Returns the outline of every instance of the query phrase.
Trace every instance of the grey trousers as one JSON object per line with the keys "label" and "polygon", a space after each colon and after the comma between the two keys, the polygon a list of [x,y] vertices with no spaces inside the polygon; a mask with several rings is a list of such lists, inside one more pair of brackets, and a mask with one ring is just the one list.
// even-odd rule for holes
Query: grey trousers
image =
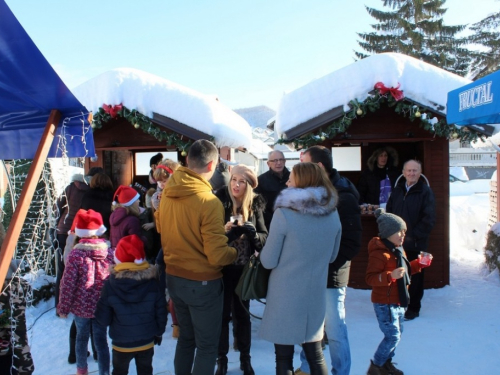
{"label": "grey trousers", "polygon": [[167,287],[174,304],[180,332],[180,336],[177,343],[174,361],[175,375],[205,375],[214,373],[221,327],[223,304],[223,286],[222,279],[207,281],[195,281],[173,276],[167,275]]}

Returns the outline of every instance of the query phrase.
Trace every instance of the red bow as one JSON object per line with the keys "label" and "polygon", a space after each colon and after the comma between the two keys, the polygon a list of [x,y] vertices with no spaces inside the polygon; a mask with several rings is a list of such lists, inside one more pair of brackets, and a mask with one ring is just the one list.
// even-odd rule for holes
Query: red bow
{"label": "red bow", "polygon": [[110,114],[111,117],[115,119],[118,114],[118,112],[122,110],[123,106],[121,103],[119,105],[115,105],[115,106],[103,104],[102,108],[103,108],[106,113]]}
{"label": "red bow", "polygon": [[374,88],[379,90],[380,95],[384,95],[389,92],[393,97],[396,101],[398,101],[404,98],[403,90],[399,90],[400,84],[398,83],[397,87],[389,88],[385,86],[382,82],[379,82],[375,84]]}

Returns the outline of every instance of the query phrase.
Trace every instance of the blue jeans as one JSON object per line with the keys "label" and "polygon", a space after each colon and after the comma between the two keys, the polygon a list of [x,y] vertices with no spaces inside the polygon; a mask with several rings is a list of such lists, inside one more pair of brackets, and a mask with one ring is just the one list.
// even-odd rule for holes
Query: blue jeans
{"label": "blue jeans", "polygon": [[76,354],[77,366],[78,369],[88,369],[87,360],[87,355],[90,332],[90,326],[92,325],[93,334],[95,346],[97,351],[98,359],[99,375],[109,375],[110,371],[110,355],[107,340],[107,336],[106,327],[103,326],[97,323],[95,319],[84,318],[76,316],[74,318],[77,329],[76,346],[75,350]]}
{"label": "blue jeans", "polygon": [[[335,375],[350,375],[351,359],[347,328],[345,320],[345,299],[347,287],[339,288],[328,288],[326,294],[326,306],[325,329],[328,339],[332,368],[331,372]],[[300,354],[302,372],[310,373],[310,369],[303,350]]]}
{"label": "blue jeans", "polygon": [[222,279],[206,281],[194,281],[166,274],[168,290],[175,306],[175,312],[177,317],[180,333],[177,343],[174,361],[175,374],[180,375],[205,375],[214,373],[222,322],[223,302],[223,284]]}
{"label": "blue jeans", "polygon": [[386,362],[386,361],[394,357],[396,347],[400,341],[403,330],[403,325],[405,309],[398,305],[393,305],[373,303],[374,309],[381,330],[384,336],[375,353],[373,361],[376,366],[383,366]]}

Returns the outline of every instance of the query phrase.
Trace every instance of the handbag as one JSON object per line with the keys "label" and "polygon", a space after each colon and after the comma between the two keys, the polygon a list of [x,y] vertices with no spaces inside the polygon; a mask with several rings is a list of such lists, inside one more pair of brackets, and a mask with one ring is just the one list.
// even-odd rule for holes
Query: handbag
{"label": "handbag", "polygon": [[246,265],[244,266],[242,274],[236,287],[235,292],[240,298],[242,300],[256,300],[265,299],[267,294],[269,277],[271,270],[265,269],[261,263],[260,258],[253,254]]}

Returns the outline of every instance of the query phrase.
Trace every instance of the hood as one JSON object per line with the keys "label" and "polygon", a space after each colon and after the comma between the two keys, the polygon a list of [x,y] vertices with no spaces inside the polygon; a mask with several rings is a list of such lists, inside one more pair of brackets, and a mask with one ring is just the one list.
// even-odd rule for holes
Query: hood
{"label": "hood", "polygon": [[304,189],[298,188],[288,188],[283,190],[277,198],[275,204],[275,210],[278,208],[288,208],[303,214],[308,214],[316,216],[324,216],[329,214],[335,210],[338,202],[338,198],[335,194],[330,201],[325,205],[324,204],[327,197],[327,193],[325,187],[309,187]]}
{"label": "hood", "polygon": [[118,226],[128,215],[127,210],[123,207],[117,207],[112,213],[110,217],[110,224],[114,226]]}
{"label": "hood", "polygon": [[109,242],[103,239],[81,239],[74,247],[72,251],[78,251],[80,256],[89,258],[93,260],[103,260],[107,258],[108,254],[108,250],[110,246]]}
{"label": "hood", "polygon": [[163,195],[173,199],[180,199],[204,192],[211,192],[212,188],[209,182],[195,172],[185,167],[179,167],[169,179],[163,193]]}
{"label": "hood", "polygon": [[110,272],[109,285],[120,298],[128,303],[138,303],[142,301],[150,288],[150,280],[157,278],[159,273],[157,266],[150,265],[148,269],[135,271],[126,270],[117,272],[114,265],[110,267]]}

